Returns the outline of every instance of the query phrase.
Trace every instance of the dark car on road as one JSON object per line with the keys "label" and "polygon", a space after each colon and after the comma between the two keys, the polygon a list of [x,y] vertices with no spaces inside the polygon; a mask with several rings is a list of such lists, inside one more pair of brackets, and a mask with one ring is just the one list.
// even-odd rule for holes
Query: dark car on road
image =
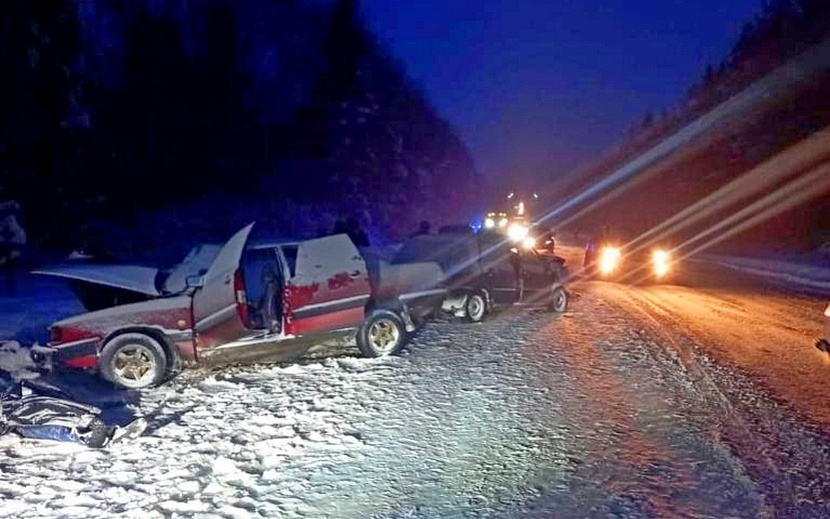
{"label": "dark car on road", "polygon": [[393,259],[393,263],[423,262],[434,262],[440,265],[444,274],[444,286],[449,290],[441,308],[446,312],[476,322],[480,321],[490,312],[499,306],[517,304],[545,306],[557,312],[566,312],[569,297],[564,285],[567,274],[565,260],[526,241],[516,242],[499,232],[485,232],[475,233],[460,231],[446,232],[435,235],[420,235],[406,241]]}
{"label": "dark car on road", "polygon": [[195,248],[182,263],[167,271],[141,266],[70,262],[39,270],[35,273],[63,278],[86,288],[81,292],[100,309],[54,323],[50,328],[50,346],[58,366],[93,369],[120,387],[141,388],[158,384],[185,366],[261,360],[280,361],[295,359],[314,345],[354,337],[362,354],[373,357],[397,354],[420,319],[438,308],[445,295],[440,267],[434,263],[370,266],[345,233],[310,240],[250,242],[251,223],[222,246],[209,244]]}

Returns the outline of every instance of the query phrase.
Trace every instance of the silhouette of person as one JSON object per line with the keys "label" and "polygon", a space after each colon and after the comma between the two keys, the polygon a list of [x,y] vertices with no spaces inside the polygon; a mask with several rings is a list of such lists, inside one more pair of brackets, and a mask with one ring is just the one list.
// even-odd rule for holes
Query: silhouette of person
{"label": "silhouette of person", "polygon": [[350,217],[346,223],[346,231],[353,243],[358,247],[368,247],[370,244],[368,235],[355,217]]}
{"label": "silhouette of person", "polygon": [[334,234],[345,234],[347,233],[347,229],[346,222],[341,218],[335,222],[333,233]]}
{"label": "silhouette of person", "polygon": [[410,236],[412,237],[420,235],[430,234],[431,230],[431,225],[427,220],[422,220],[419,225],[419,229]]}

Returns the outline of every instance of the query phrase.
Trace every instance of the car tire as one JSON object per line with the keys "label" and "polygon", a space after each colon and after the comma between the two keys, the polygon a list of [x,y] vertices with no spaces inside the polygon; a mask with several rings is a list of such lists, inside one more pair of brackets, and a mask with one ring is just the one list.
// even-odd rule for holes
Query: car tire
{"label": "car tire", "polygon": [[280,331],[281,316],[280,299],[281,290],[276,283],[269,283],[266,293],[266,298],[263,311],[263,316],[264,326],[269,332],[276,333]]}
{"label": "car tire", "polygon": [[100,358],[100,369],[102,377],[117,386],[129,389],[140,389],[157,385],[164,381],[168,371],[168,360],[164,349],[158,341],[148,335],[140,333],[124,333],[113,338],[104,346]]}
{"label": "car tire", "polygon": [[549,306],[552,311],[559,313],[563,313],[567,311],[569,300],[569,296],[566,290],[561,286],[557,286],[552,289],[551,300]]}
{"label": "car tire", "polygon": [[402,319],[394,312],[387,310],[375,310],[367,317],[358,329],[356,340],[357,345],[363,355],[370,358],[374,358],[398,354],[406,342],[406,330]]}
{"label": "car tire", "polygon": [[470,322],[477,323],[483,320],[487,312],[487,303],[483,293],[477,292],[469,295],[465,304],[464,314],[466,319]]}

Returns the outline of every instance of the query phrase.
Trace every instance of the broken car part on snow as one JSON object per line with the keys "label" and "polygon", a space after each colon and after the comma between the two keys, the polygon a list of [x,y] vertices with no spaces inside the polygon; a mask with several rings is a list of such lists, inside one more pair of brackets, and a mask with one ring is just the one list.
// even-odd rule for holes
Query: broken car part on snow
{"label": "broken car part on snow", "polygon": [[[0,434],[11,432],[27,438],[61,441],[78,443],[94,448],[100,448],[115,443],[140,436],[147,426],[147,421],[139,416],[124,426],[108,426],[101,417],[102,411],[97,407],[71,400],[60,391],[57,396],[42,394],[41,389],[29,382],[24,381],[12,384],[0,395]],[[60,390],[54,387],[48,387],[49,391],[53,393]]]}

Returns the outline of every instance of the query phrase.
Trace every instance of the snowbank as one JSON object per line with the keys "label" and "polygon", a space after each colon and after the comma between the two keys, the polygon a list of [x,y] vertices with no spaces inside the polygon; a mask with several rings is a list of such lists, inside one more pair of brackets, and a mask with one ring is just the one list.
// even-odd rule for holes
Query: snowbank
{"label": "snowbank", "polygon": [[752,275],[775,279],[790,284],[813,288],[830,290],[830,260],[817,255],[801,256],[794,258],[771,257],[767,258],[759,258],[728,256],[704,255],[694,260],[718,265]]}
{"label": "snowbank", "polygon": [[32,359],[30,354],[30,350],[22,346],[16,341],[9,341],[0,343],[0,370],[8,373],[15,379],[33,379],[39,377],[38,367]]}

